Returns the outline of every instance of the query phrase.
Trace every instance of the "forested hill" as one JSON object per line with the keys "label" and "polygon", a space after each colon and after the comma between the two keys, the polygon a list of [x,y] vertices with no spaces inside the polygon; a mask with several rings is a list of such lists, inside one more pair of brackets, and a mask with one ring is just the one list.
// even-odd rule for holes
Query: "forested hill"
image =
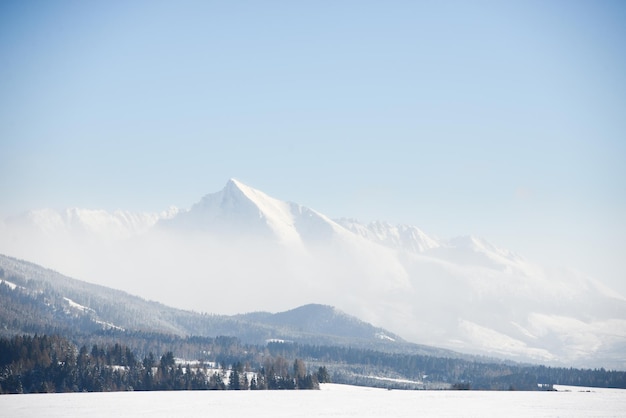
{"label": "forested hill", "polygon": [[211,336],[224,335],[237,337],[246,342],[263,343],[268,340],[283,340],[307,343],[344,344],[394,351],[408,350],[436,355],[460,355],[449,351],[408,343],[392,333],[359,320],[328,306],[310,305],[278,314],[258,313],[230,316],[201,313],[173,308],[113,289],[70,278],[31,263],[0,255],[0,320],[3,325],[0,335],[10,335],[29,333],[70,335],[77,333],[91,333],[105,329],[162,333],[183,336],[190,335]]}

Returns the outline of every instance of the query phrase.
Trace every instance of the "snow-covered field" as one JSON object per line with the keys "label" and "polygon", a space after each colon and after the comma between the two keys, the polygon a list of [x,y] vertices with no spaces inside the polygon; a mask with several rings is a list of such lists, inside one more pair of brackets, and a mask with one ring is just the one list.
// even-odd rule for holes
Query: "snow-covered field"
{"label": "snow-covered field", "polygon": [[420,416],[445,417],[626,417],[626,390],[568,387],[558,387],[559,392],[490,392],[468,391],[400,391],[325,384],[320,391],[221,391],[82,393],[62,394],[0,395],[0,417],[14,418],[27,417],[91,417],[147,417],[151,418],[225,416],[256,417],[412,417]]}

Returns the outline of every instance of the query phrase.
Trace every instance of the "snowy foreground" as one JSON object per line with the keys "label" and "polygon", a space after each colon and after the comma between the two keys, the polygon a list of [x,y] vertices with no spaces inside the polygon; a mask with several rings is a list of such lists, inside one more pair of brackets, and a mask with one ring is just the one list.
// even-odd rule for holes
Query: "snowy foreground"
{"label": "snowy foreground", "polygon": [[571,387],[558,387],[559,392],[491,392],[469,391],[408,391],[376,389],[332,384],[324,384],[320,391],[200,391],[168,392],[133,392],[8,395],[0,395],[0,417],[64,417],[148,417],[152,418],[171,417],[239,416],[244,417],[399,417],[431,416],[445,417],[626,417],[626,390]]}

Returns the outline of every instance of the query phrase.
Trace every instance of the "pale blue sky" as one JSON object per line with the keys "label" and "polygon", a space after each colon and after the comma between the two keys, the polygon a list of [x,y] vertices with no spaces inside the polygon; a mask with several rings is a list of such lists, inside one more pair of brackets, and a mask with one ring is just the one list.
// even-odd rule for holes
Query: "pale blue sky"
{"label": "pale blue sky", "polygon": [[279,198],[303,203],[332,217],[350,216],[365,221],[379,219],[416,225],[441,238],[472,233],[536,259],[576,267],[610,282],[626,294],[626,3],[620,1],[470,1],[448,2],[390,1],[251,1],[247,2],[177,1],[4,1],[0,2],[0,210],[1,218],[29,209],[77,207],[158,211],[173,205],[187,208],[205,194],[221,189],[231,176]]}

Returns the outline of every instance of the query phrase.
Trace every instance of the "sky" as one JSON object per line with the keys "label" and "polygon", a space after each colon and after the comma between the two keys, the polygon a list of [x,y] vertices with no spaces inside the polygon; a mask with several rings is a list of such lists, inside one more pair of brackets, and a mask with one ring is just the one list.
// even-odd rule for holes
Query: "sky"
{"label": "sky", "polygon": [[415,225],[434,236],[476,235],[542,263],[569,266],[599,278],[626,295],[626,5],[620,1],[321,1],[307,2],[271,1],[0,1],[0,220],[30,209],[76,207],[158,212],[173,205],[187,209],[204,195],[220,190],[232,176],[281,200],[295,201],[334,218],[349,217],[366,222],[378,220]]}

